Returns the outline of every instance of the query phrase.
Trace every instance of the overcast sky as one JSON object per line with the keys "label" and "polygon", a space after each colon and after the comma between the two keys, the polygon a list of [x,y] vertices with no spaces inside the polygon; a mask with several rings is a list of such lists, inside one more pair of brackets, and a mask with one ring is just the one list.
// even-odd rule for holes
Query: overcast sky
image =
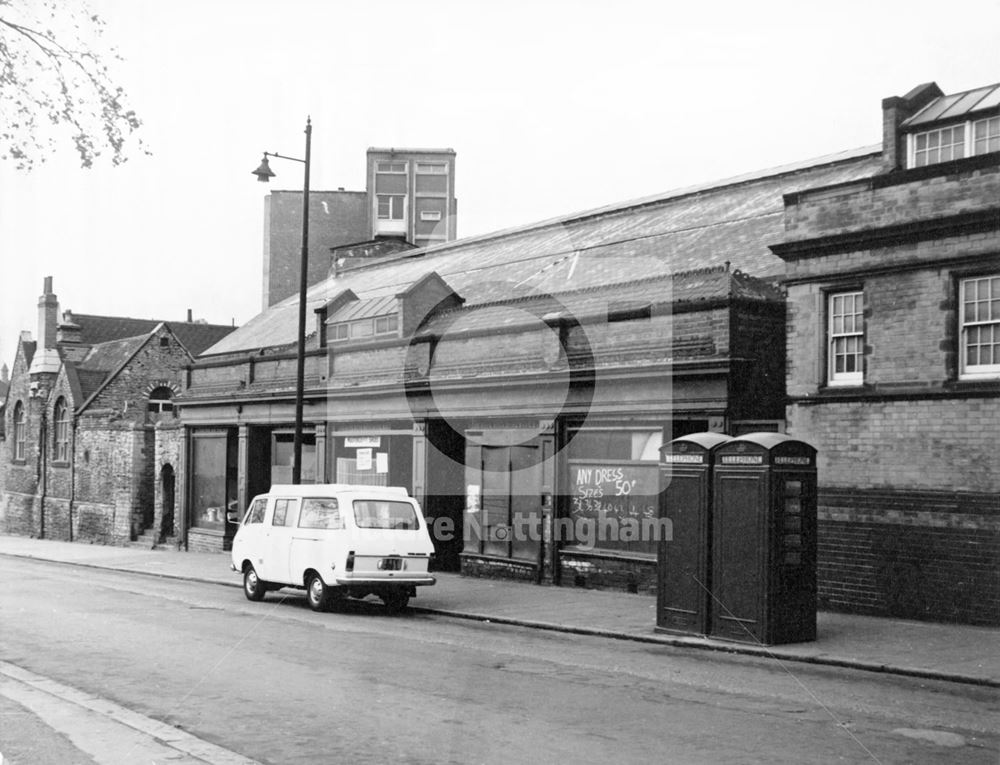
{"label": "overcast sky", "polygon": [[[881,100],[933,79],[947,94],[1000,81],[1000,0],[800,2],[672,2],[649,0],[505,0],[501,2],[382,0],[378,3],[325,0],[93,0],[90,5],[108,21],[106,36],[126,59],[114,70],[144,122],[142,134],[153,156],[135,155],[123,166],[80,169],[71,145],[30,174],[0,163],[0,361],[12,364],[19,330],[36,331],[37,302],[44,276],[51,275],[63,310],[182,321],[188,309],[212,323],[243,323],[260,311],[264,187],[250,175],[264,150],[301,157],[306,115],[314,122],[312,188],[364,190],[365,152],[368,146],[449,147],[457,151],[458,232],[468,236],[880,142]],[[275,160],[273,189],[301,189],[300,166]]]}

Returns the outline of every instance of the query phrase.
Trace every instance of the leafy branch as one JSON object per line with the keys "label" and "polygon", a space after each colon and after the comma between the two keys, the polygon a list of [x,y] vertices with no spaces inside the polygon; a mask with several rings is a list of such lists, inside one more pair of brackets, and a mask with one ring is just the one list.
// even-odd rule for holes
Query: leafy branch
{"label": "leafy branch", "polygon": [[[108,149],[114,166],[126,161],[126,141],[142,124],[136,113],[127,106],[124,90],[113,82],[106,60],[122,60],[113,47],[105,46],[103,55],[95,51],[101,45],[106,23],[78,0],[64,0],[58,4],[52,0],[0,0],[0,159],[14,162],[18,169],[29,169],[57,150],[59,141],[70,135],[83,167],[89,167]],[[145,151],[140,139],[139,148]]]}

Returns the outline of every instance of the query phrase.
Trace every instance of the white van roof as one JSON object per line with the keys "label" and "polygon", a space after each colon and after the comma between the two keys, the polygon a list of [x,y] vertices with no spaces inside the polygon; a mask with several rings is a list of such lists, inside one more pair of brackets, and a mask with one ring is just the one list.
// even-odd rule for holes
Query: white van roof
{"label": "white van roof", "polygon": [[302,484],[298,485],[272,485],[266,495],[273,495],[279,494],[288,497],[304,497],[327,496],[334,493],[359,493],[375,495],[388,495],[408,497],[409,493],[405,487],[397,486],[381,486],[346,484]]}

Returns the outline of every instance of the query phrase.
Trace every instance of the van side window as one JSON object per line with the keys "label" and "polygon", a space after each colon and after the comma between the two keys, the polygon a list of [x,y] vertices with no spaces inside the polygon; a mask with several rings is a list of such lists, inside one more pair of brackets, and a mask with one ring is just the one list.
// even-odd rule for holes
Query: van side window
{"label": "van side window", "polygon": [[299,528],[326,529],[343,529],[344,525],[336,498],[304,498],[299,521]]}
{"label": "van side window", "polygon": [[266,505],[266,499],[258,499],[253,502],[247,516],[246,524],[263,523]]}
{"label": "van side window", "polygon": [[272,526],[290,526],[294,525],[295,514],[294,510],[296,501],[295,499],[276,499],[274,512],[272,522]]}
{"label": "van side window", "polygon": [[415,530],[419,528],[417,516],[412,506],[407,502],[372,500],[354,500],[354,512],[356,525],[362,529],[382,529]]}

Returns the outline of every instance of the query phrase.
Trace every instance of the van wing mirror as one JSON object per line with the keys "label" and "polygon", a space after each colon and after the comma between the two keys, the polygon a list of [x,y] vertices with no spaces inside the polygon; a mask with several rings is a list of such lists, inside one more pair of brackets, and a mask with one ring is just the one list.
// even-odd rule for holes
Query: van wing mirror
{"label": "van wing mirror", "polygon": [[239,512],[236,510],[229,510],[226,515],[228,523],[239,524],[241,520]]}

